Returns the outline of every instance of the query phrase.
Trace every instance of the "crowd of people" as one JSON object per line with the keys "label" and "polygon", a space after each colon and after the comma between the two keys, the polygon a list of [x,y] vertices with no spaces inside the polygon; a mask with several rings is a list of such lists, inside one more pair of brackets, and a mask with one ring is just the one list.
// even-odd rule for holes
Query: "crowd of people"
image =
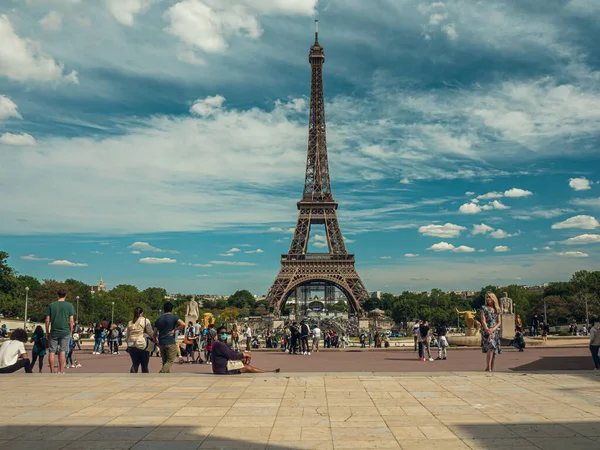
{"label": "crowd of people", "polygon": [[[186,323],[173,313],[173,304],[168,302],[163,305],[163,313],[153,324],[144,316],[142,307],[136,307],[128,324],[102,322],[94,326],[94,354],[106,353],[104,344],[108,343],[108,353],[118,355],[124,342],[131,361],[130,373],[148,373],[150,357],[155,353],[163,359],[160,373],[168,373],[178,357],[179,363],[198,364],[210,364],[214,374],[264,373],[268,372],[251,365],[251,349],[258,347],[258,340],[248,323],[244,324],[240,331],[235,323],[229,333],[225,326],[217,327],[213,324],[203,327],[199,320]],[[45,314],[45,329],[41,326],[36,327],[30,339],[24,329],[15,329],[0,348],[0,373],[10,373],[23,369],[28,373],[32,373],[37,361],[39,372],[42,372],[46,355],[51,373],[55,372],[55,360],[58,355],[58,373],[64,373],[65,368],[82,367],[72,356],[76,347],[81,350],[80,341],[82,330],[74,321],[75,310],[72,304],[66,301],[66,292],[61,288],[58,292],[58,300],[48,305]],[[345,333],[338,334],[330,328],[324,332],[317,326],[311,327],[307,320],[285,322],[281,334],[272,334],[269,329],[264,332],[266,348],[278,348],[291,355],[309,355],[319,351],[321,338],[326,348],[339,348],[348,344],[349,340]],[[486,371],[493,372],[497,355],[502,353],[500,342],[501,315],[497,297],[491,292],[487,292],[480,314],[481,349],[486,356]],[[433,361],[431,346],[437,346],[437,360],[446,360],[448,355],[447,329],[445,324],[439,324],[433,329],[427,319],[415,321],[413,326],[414,346],[420,361]],[[576,324],[571,324],[568,331],[574,335],[590,335],[590,348],[595,369],[600,369],[600,325],[596,322],[593,327],[580,330]],[[374,341],[376,349],[383,344],[389,348],[389,337],[384,333],[361,333],[360,338],[361,347],[365,347],[368,336],[369,348]],[[522,352],[525,347],[524,333],[518,316],[515,322],[516,334],[510,344]],[[545,339],[549,333],[549,326],[544,320],[531,323],[534,335],[540,330]],[[24,347],[28,341],[33,343],[31,361]],[[8,337],[8,331],[5,326],[0,328],[2,336]],[[246,350],[241,352],[240,339]],[[177,338],[183,334],[183,344]]]}

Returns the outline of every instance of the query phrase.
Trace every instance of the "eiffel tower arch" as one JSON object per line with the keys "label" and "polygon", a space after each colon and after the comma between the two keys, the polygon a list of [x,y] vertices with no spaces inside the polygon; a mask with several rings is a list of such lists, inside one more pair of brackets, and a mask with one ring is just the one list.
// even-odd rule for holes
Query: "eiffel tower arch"
{"label": "eiffel tower arch", "polygon": [[[341,290],[346,297],[353,313],[359,316],[363,316],[363,305],[369,295],[355,268],[355,259],[353,254],[348,254],[336,213],[339,204],[333,199],[331,187],[326,140],[326,129],[322,69],[325,58],[323,47],[318,43],[318,22],[316,21],[315,43],[310,47],[309,60],[311,67],[311,88],[308,133],[308,145],[305,180],[302,198],[297,204],[299,214],[294,234],[288,253],[281,256],[281,268],[273,284],[267,294],[267,300],[272,311],[276,314],[280,313],[291,294],[295,292],[296,288],[314,283],[325,283]],[[324,225],[328,249],[327,253],[307,253],[311,225]]]}

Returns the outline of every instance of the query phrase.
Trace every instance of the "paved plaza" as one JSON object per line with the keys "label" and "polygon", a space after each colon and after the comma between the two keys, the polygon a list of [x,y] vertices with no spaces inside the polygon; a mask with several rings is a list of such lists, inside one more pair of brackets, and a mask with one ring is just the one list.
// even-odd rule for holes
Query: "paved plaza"
{"label": "paved plaza", "polygon": [[595,371],[557,373],[474,373],[470,372],[429,374],[290,374],[255,376],[225,376],[177,374],[123,375],[8,375],[1,378],[0,450],[111,449],[309,449],[401,448],[406,449],[596,449],[600,444],[600,385]]}
{"label": "paved plaza", "polygon": [[[479,348],[472,349],[450,349],[447,361],[419,362],[416,353],[410,350],[388,350],[374,349],[363,351],[357,349],[348,351],[328,350],[309,356],[291,355],[277,351],[254,351],[252,365],[265,369],[281,368],[284,373],[318,372],[323,373],[356,372],[423,372],[480,371],[485,367],[484,356]],[[588,348],[532,348],[520,353],[515,349],[507,347],[497,359],[496,371],[543,371],[566,370],[588,370],[594,367]],[[85,349],[81,352],[76,351],[74,358],[82,364],[82,368],[68,370],[75,373],[128,373],[131,364],[129,356],[124,352],[120,355],[92,355],[90,349]],[[205,365],[175,364],[172,369],[172,373],[211,374],[211,366]],[[157,373],[161,366],[160,358],[152,357],[150,363],[150,372]],[[435,350],[432,357],[437,358]]]}

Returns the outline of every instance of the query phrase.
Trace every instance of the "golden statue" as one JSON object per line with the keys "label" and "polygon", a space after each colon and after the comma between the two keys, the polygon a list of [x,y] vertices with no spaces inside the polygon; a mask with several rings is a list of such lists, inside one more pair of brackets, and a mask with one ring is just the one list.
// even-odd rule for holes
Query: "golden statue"
{"label": "golden statue", "polygon": [[204,313],[203,319],[204,327],[204,328],[208,328],[209,323],[210,324],[214,324],[215,323],[215,319],[212,313]]}
{"label": "golden statue", "polygon": [[466,323],[468,329],[473,329],[474,327],[478,329],[481,328],[481,324],[478,320],[474,319],[477,314],[477,312],[473,311],[460,311],[455,307],[456,312],[461,315],[462,315]]}

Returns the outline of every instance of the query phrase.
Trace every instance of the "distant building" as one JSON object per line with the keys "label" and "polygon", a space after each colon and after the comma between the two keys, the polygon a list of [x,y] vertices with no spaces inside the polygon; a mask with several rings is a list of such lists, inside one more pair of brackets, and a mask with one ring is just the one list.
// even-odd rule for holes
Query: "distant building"
{"label": "distant building", "polygon": [[374,298],[381,299],[382,293],[381,291],[374,291],[369,294],[371,294],[371,298]]}
{"label": "distant building", "polygon": [[98,286],[90,286],[91,292],[92,295],[98,292],[106,292],[106,288],[103,282],[102,278],[101,278]]}

